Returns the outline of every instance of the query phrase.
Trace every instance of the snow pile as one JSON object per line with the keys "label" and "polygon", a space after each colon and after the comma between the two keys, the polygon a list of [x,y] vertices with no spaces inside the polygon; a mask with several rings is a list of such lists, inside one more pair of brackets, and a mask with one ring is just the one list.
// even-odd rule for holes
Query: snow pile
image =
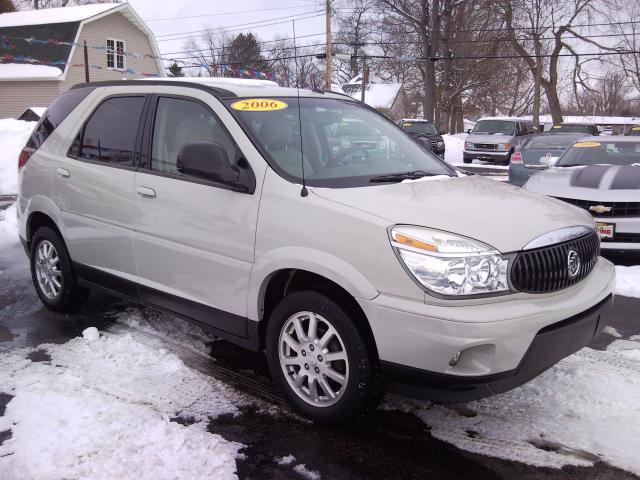
{"label": "snow pile", "polygon": [[616,265],[616,294],[623,296],[640,298],[640,265],[632,266],[620,266]]}
{"label": "snow pile", "polygon": [[309,470],[305,464],[294,464],[296,461],[296,457],[292,455],[289,455],[284,457],[276,457],[275,462],[280,465],[285,466],[289,465],[294,465],[293,470],[297,473],[303,478],[310,480],[319,480],[322,478],[319,472],[314,470]]}
{"label": "snow pile", "polygon": [[121,5],[117,3],[103,3],[101,4],[96,4],[77,6],[70,6],[62,8],[53,8],[33,10],[26,10],[9,13],[5,13],[0,16],[0,28],[5,27],[50,24],[56,23],[77,22],[89,18]]}
{"label": "snow pile", "polygon": [[33,129],[35,122],[28,122],[12,119],[0,119],[0,195],[13,194],[17,193],[17,179],[18,157]]}
{"label": "snow pile", "polygon": [[[13,396],[0,420],[0,431],[11,430],[11,438],[0,445],[0,469],[3,479],[29,478],[34,480],[58,478],[125,479],[211,478],[220,479],[236,478],[235,460],[242,445],[228,441],[207,431],[208,417],[236,413],[241,398],[222,383],[188,368],[174,355],[151,349],[135,341],[129,336],[104,333],[96,340],[77,338],[65,344],[40,346],[52,357],[50,362],[33,363],[26,358],[31,350],[3,352],[0,358],[0,391]],[[169,420],[175,417],[183,418],[188,426]]]}
{"label": "snow pile", "polygon": [[[209,334],[193,324],[176,318],[153,309],[132,307],[128,307],[125,311],[116,313],[116,317],[118,324],[135,330],[139,332],[147,333],[157,337],[161,337],[165,342],[183,347],[192,350],[197,353],[208,355],[211,353],[211,346],[212,342],[216,341],[217,337]],[[117,326],[112,329],[118,331]]]}
{"label": "snow pile", "polygon": [[56,79],[63,73],[61,69],[53,66],[29,64],[8,63],[0,64],[0,78],[5,79],[37,78],[48,79]]}
{"label": "snow pile", "polygon": [[640,377],[640,337],[634,341],[625,341],[625,349],[602,352],[586,348],[567,358],[534,380],[508,393],[459,406],[443,406],[391,396],[384,408],[397,408],[414,413],[428,425],[433,436],[470,452],[521,462],[532,465],[559,468],[565,465],[589,466],[600,460],[635,474],[640,474]]}
{"label": "snow pile", "polygon": [[0,210],[0,248],[6,247],[6,246],[18,243],[18,230],[16,212],[16,208],[14,204],[5,210]]}
{"label": "snow pile", "polygon": [[452,164],[456,164],[463,163],[463,157],[464,141],[468,135],[465,133],[461,133],[457,134],[452,135],[448,134],[442,135],[445,143],[445,162]]}

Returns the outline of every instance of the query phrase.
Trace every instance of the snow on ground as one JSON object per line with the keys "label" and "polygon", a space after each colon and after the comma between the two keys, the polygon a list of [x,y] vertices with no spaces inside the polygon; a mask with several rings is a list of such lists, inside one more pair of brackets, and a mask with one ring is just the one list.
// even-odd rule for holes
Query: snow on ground
{"label": "snow on ground", "polygon": [[17,177],[18,157],[28,138],[36,122],[28,122],[12,119],[0,119],[0,195],[13,194],[17,193]]}
{"label": "snow on ground", "polygon": [[467,451],[533,465],[559,468],[565,465],[588,466],[599,460],[640,475],[640,376],[640,340],[624,342],[624,348],[615,348],[604,351],[584,349],[564,360],[534,380],[508,393],[458,406],[445,406],[393,396],[388,399],[383,408],[408,411],[418,416],[429,426],[432,435]]}
{"label": "snow on ground", "polygon": [[161,338],[166,342],[173,344],[178,344],[182,347],[200,354],[210,355],[211,351],[211,344],[218,338],[207,333],[200,328],[188,322],[179,320],[172,316],[152,309],[135,307],[130,307],[121,312],[116,313],[117,322],[128,327],[140,332],[148,333]]}
{"label": "snow on ground", "polygon": [[4,210],[0,210],[0,249],[9,245],[17,243],[19,241],[18,234],[18,230],[16,213],[16,209],[15,205],[12,205]]}
{"label": "snow on ground", "polygon": [[[89,328],[84,335],[61,345],[43,345],[39,348],[50,354],[51,362],[32,362],[26,357],[33,349],[5,351],[0,356],[0,391],[13,396],[0,420],[0,432],[11,429],[11,438],[0,445],[0,469],[3,480],[26,478],[35,480],[56,478],[127,479],[212,478],[219,479],[236,478],[235,460],[242,445],[228,441],[207,431],[208,418],[224,414],[235,414],[244,400],[223,383],[186,367],[179,358],[162,350],[154,350],[135,341],[128,335],[97,334]],[[170,420],[176,417],[185,420],[187,425]]]}
{"label": "snow on ground", "polygon": [[460,133],[458,134],[447,134],[443,135],[443,139],[445,143],[445,162],[452,164],[463,163],[463,157],[464,141],[468,135],[465,133]]}
{"label": "snow on ground", "polygon": [[634,266],[616,266],[616,294],[624,296],[640,298],[640,265]]}

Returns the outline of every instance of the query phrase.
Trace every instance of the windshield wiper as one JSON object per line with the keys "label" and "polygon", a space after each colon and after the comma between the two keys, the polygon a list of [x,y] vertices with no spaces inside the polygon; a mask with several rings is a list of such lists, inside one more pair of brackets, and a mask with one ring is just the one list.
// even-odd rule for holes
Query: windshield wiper
{"label": "windshield wiper", "polygon": [[428,172],[421,170],[412,171],[397,173],[382,175],[373,177],[368,181],[377,183],[378,182],[400,182],[408,179],[413,180],[428,176],[447,175],[449,174],[445,173],[438,173]]}

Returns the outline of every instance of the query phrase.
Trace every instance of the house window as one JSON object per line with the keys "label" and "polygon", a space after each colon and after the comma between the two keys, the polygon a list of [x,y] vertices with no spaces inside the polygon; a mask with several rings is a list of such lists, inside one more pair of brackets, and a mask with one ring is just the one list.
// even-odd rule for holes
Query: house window
{"label": "house window", "polygon": [[121,70],[125,70],[126,68],[125,42],[121,40],[111,39],[106,39],[107,55],[107,67],[116,69]]}

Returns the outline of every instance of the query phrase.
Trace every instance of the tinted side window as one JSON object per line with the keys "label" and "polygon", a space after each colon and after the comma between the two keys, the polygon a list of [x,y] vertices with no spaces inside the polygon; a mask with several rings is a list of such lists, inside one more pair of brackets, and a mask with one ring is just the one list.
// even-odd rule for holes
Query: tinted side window
{"label": "tinted side window", "polygon": [[200,103],[178,98],[160,97],[157,105],[153,133],[151,170],[174,174],[181,175],[176,166],[178,154],[183,145],[196,142],[206,142],[217,143],[225,149],[232,164],[238,155],[236,146],[213,113]]}
{"label": "tinted side window", "polygon": [[89,119],[71,147],[70,154],[79,158],[124,166],[132,166],[134,162],[135,141],[145,98],[141,96],[134,97],[115,97],[106,100],[97,108]]}
{"label": "tinted side window", "polygon": [[59,96],[51,103],[35,128],[26,146],[35,149],[39,148],[48,137],[62,122],[93,90],[93,88],[80,88],[67,91]]}

